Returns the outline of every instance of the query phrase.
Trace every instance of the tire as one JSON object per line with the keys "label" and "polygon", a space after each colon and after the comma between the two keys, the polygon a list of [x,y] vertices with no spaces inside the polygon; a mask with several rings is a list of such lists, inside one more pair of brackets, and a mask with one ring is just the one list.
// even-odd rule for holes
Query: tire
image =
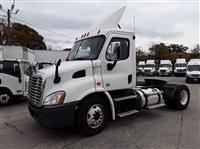
{"label": "tire", "polygon": [[12,98],[13,98],[11,93],[9,91],[3,90],[4,91],[0,91],[0,105],[9,105],[11,102]]}
{"label": "tire", "polygon": [[175,89],[174,96],[173,94],[173,99],[165,99],[165,103],[168,108],[179,110],[183,110],[186,109],[189,103],[190,99],[190,93],[188,87],[184,85],[178,85]]}
{"label": "tire", "polygon": [[90,96],[79,106],[76,118],[76,125],[80,133],[87,136],[91,136],[96,134],[102,131],[104,128],[108,119],[108,108],[105,101],[100,97],[95,95],[91,95],[93,96]]}

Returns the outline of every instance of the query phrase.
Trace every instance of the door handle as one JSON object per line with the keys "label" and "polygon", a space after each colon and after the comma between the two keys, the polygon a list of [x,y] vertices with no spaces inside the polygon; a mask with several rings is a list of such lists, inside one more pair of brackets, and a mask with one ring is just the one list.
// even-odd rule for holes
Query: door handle
{"label": "door handle", "polygon": [[129,74],[128,77],[128,83],[129,85],[132,81],[132,74]]}

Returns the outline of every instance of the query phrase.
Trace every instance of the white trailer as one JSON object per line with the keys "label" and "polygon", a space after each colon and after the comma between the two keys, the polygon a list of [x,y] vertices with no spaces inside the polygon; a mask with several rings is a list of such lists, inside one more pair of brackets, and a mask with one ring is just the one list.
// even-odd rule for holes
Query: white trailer
{"label": "white trailer", "polygon": [[60,60],[65,61],[69,53],[69,51],[65,51],[53,50],[34,50],[35,55],[37,63],[37,69],[40,69],[51,66],[57,59],[62,59]]}
{"label": "white trailer", "polygon": [[146,79],[145,82],[136,82],[136,61],[135,38],[135,34],[132,32],[115,28],[111,28],[110,23],[116,22],[115,26],[117,26],[125,8],[121,8],[105,20],[107,22],[99,24],[101,28],[86,33],[77,39],[68,57],[67,61],[62,62],[59,59],[54,66],[39,70],[36,74],[33,74],[30,80],[28,106],[31,116],[42,125],[48,127],[61,127],[75,124],[80,132],[86,135],[93,135],[102,131],[106,125],[107,121],[110,117],[113,121],[117,118],[122,117],[136,113],[142,110],[148,110],[164,106],[180,110],[186,109],[189,103],[190,97],[189,89],[185,85],[169,84],[165,81],[152,79]]}

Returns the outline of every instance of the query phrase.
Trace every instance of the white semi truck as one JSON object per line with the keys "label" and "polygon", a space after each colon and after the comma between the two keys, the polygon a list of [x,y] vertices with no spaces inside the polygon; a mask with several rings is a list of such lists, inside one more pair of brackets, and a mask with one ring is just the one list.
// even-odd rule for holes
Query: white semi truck
{"label": "white semi truck", "polygon": [[160,63],[158,71],[158,74],[161,76],[171,76],[173,74],[173,70],[171,61],[169,60],[161,60]]}
{"label": "white semi truck", "polygon": [[144,68],[144,75],[156,75],[157,73],[156,65],[155,60],[147,60],[145,65]]}
{"label": "white semi truck", "polygon": [[188,63],[187,67],[186,76],[186,83],[192,82],[196,82],[200,81],[200,59],[191,59]]}
{"label": "white semi truck", "polygon": [[111,29],[110,23],[117,25],[125,8],[121,8],[105,20],[109,22],[100,24],[101,28],[97,28],[97,30],[86,33],[76,40],[72,49],[68,57],[67,61],[61,63],[61,59],[57,61],[56,65],[40,70],[31,76],[29,87],[29,95],[28,106],[31,116],[41,124],[46,127],[62,127],[75,124],[80,132],[86,135],[93,135],[98,133],[103,130],[106,125],[107,120],[111,119],[114,120],[119,117],[127,116],[138,112],[143,109],[147,110],[165,106],[179,110],[183,110],[187,108],[190,100],[190,93],[186,85],[169,84],[165,81],[150,79],[146,79],[145,82],[136,82],[136,62],[135,39],[135,34],[129,31],[115,28]]}
{"label": "white semi truck", "polygon": [[144,71],[145,61],[139,61],[138,64],[137,70],[137,74],[140,75],[140,74],[144,75]]}
{"label": "white semi truck", "polygon": [[174,66],[174,76],[183,75],[187,74],[186,73],[187,64],[186,59],[182,58],[180,59],[176,59],[176,62]]}
{"label": "white semi truck", "polygon": [[[29,61],[22,59],[18,59],[21,58],[22,58],[23,52],[21,52],[20,47],[16,47],[16,51],[18,52],[15,52],[15,47],[13,46],[0,46],[0,72],[0,105],[7,105],[11,103],[15,97],[18,97],[27,96],[28,92],[28,87],[29,77],[32,73],[32,69],[31,65]],[[16,56],[14,60],[14,55]]]}

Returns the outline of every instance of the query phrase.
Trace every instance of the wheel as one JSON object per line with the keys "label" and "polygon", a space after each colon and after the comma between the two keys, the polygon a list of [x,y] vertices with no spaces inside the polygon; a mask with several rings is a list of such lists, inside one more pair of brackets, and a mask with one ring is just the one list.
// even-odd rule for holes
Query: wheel
{"label": "wheel", "polygon": [[107,106],[105,102],[101,97],[93,95],[93,96],[88,97],[80,106],[78,109],[77,116],[76,124],[78,129],[80,133],[87,136],[91,136],[96,134],[102,131],[104,128],[108,119],[108,110]]}
{"label": "wheel", "polygon": [[12,94],[8,91],[3,90],[3,91],[0,92],[0,105],[7,105],[11,103]]}
{"label": "wheel", "polygon": [[182,110],[186,109],[189,103],[190,99],[190,93],[188,87],[184,85],[180,85],[175,88],[175,92],[172,99],[165,99],[165,103],[168,108],[174,108],[172,109]]}

